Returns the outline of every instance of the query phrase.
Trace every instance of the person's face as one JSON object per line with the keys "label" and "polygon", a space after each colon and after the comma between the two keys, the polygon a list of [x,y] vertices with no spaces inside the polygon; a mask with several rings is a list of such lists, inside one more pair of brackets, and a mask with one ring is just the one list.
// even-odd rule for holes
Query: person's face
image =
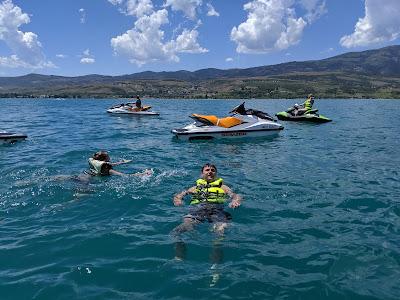
{"label": "person's face", "polygon": [[216,176],[217,172],[215,168],[214,167],[206,166],[202,171],[202,175],[203,179],[209,182],[214,180]]}

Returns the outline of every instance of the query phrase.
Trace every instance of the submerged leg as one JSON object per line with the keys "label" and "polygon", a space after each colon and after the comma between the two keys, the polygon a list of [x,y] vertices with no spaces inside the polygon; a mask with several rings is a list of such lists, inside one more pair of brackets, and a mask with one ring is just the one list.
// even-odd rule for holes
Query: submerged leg
{"label": "submerged leg", "polygon": [[194,229],[195,225],[199,224],[199,221],[195,220],[191,218],[184,218],[183,223],[174,228],[173,232],[172,233],[177,236],[185,232],[190,231]]}
{"label": "submerged leg", "polygon": [[[184,218],[183,223],[182,223],[173,229],[172,233],[173,237],[174,235],[177,239],[182,233],[193,230],[195,226],[196,225],[201,222],[191,218]],[[175,244],[175,259],[181,261],[185,259],[186,255],[186,246],[184,242],[180,240],[178,240]]]}
{"label": "submerged leg", "polygon": [[213,230],[217,235],[222,236],[224,235],[225,230],[228,226],[229,225],[225,222],[218,222],[213,225]]}
{"label": "submerged leg", "polygon": [[183,241],[177,241],[175,244],[175,259],[181,261],[185,259],[186,258],[186,254],[187,250],[186,245]]}
{"label": "submerged leg", "polygon": [[210,268],[211,272],[211,276],[210,287],[214,287],[218,282],[220,280],[221,272],[219,266],[222,263],[223,259],[223,255],[222,242],[221,244],[222,239],[221,238],[217,238],[217,239],[213,241],[213,244],[210,255],[210,261],[212,264]]}
{"label": "submerged leg", "polygon": [[210,261],[214,267],[218,264],[220,264],[223,260],[223,255],[222,244],[220,239],[216,239],[218,240],[214,240],[213,243],[210,255]]}

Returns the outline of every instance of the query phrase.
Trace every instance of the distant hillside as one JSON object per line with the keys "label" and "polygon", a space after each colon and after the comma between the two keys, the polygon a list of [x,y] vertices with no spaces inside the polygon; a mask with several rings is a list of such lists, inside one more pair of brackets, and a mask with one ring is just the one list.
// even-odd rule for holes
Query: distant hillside
{"label": "distant hillside", "polygon": [[137,94],[153,97],[176,98],[292,98],[302,97],[309,92],[314,92],[320,97],[337,98],[341,97],[370,98],[400,98],[400,46],[392,46],[379,49],[357,52],[351,52],[322,60],[284,63],[276,65],[256,67],[244,69],[233,69],[223,70],[210,68],[195,71],[157,72],[144,72],[120,76],[112,76],[92,75],[72,77],[33,74],[17,77],[0,77],[0,97],[127,97]]}

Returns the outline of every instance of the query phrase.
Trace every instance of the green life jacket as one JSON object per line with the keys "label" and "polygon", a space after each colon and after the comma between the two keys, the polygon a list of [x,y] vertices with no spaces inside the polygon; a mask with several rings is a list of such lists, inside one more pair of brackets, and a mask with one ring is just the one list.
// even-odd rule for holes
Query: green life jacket
{"label": "green life jacket", "polygon": [[198,179],[196,182],[196,189],[192,197],[190,204],[198,204],[202,202],[219,203],[221,204],[225,202],[226,195],[224,191],[221,187],[224,179],[219,178],[212,182],[208,182],[203,179]]}
{"label": "green life jacket", "polygon": [[304,107],[307,111],[312,109],[312,105],[313,105],[311,100],[309,97],[304,103]]}
{"label": "green life jacket", "polygon": [[111,164],[107,163],[108,162],[96,160],[92,158],[89,158],[88,160],[91,172],[95,175],[102,175],[100,176],[110,175],[109,172],[112,168]]}

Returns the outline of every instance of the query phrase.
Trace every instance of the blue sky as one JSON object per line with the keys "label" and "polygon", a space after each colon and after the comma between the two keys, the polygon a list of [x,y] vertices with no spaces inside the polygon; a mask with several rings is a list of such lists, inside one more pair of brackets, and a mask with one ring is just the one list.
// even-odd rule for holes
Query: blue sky
{"label": "blue sky", "polygon": [[320,59],[351,51],[359,51],[378,48],[399,43],[400,33],[400,0],[164,0],[42,0],[38,1],[20,0],[0,0],[0,76],[15,76],[33,73],[73,76],[92,74],[115,75],[128,74],[150,70],[155,71],[196,70],[204,68],[243,68],[287,62]]}

